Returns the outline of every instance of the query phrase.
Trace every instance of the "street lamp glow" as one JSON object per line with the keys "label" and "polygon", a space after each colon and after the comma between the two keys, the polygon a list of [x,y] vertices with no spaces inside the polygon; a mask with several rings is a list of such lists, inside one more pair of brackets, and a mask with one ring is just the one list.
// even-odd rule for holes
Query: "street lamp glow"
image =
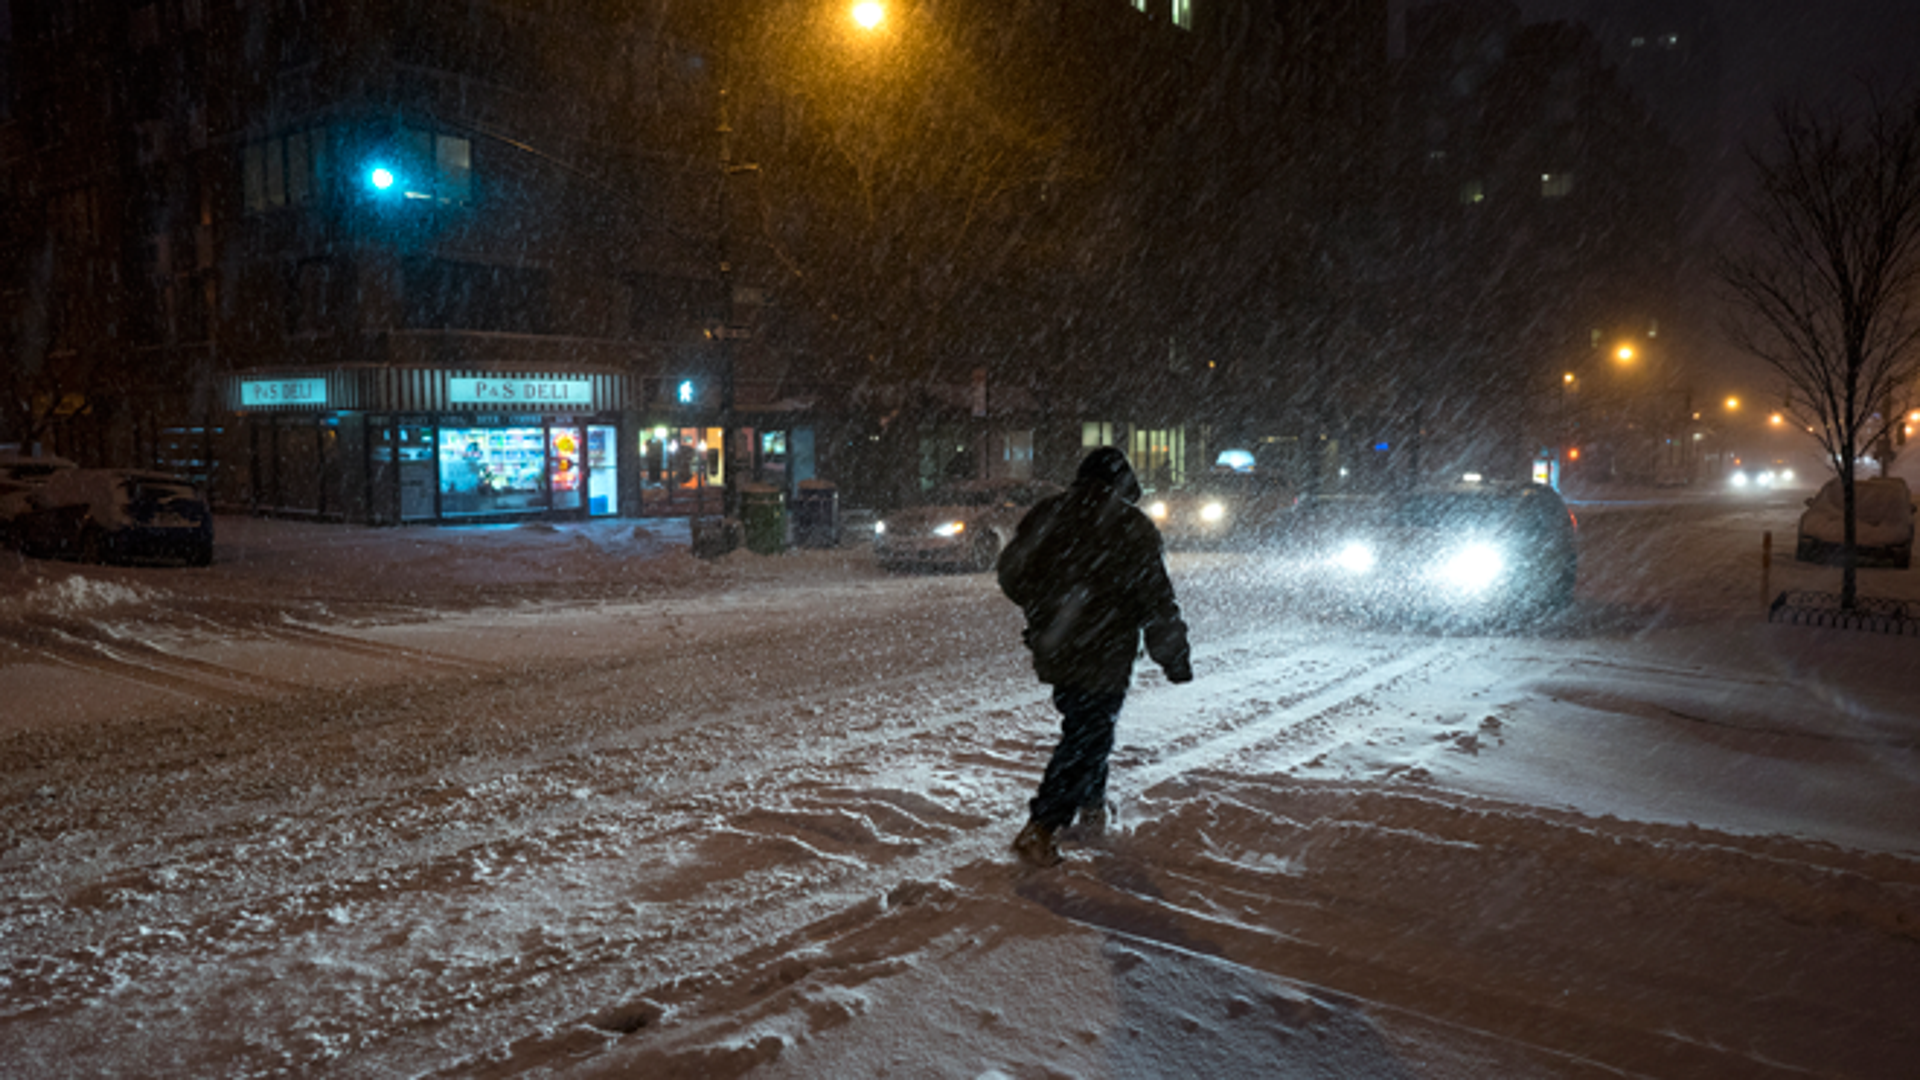
{"label": "street lamp glow", "polygon": [[1736,396],[1729,396],[1724,403],[1727,410],[1732,411],[1738,410],[1740,406],[1740,399]]}
{"label": "street lamp glow", "polygon": [[1575,382],[1575,376],[1572,372],[1563,373],[1563,383],[1570,385]]}
{"label": "street lamp glow", "polygon": [[389,168],[376,166],[368,173],[368,181],[375,189],[384,191],[392,187],[395,181],[395,176]]}
{"label": "street lamp glow", "polygon": [[1784,423],[1784,417],[1782,413],[1776,412],[1769,415],[1769,424],[1777,426]]}
{"label": "street lamp glow", "polygon": [[873,30],[885,21],[885,6],[875,0],[864,0],[853,5],[851,13],[855,23],[865,30]]}
{"label": "street lamp glow", "polygon": [[1630,363],[1635,358],[1636,352],[1632,345],[1628,344],[1623,344],[1618,347],[1615,354],[1617,359],[1623,363]]}

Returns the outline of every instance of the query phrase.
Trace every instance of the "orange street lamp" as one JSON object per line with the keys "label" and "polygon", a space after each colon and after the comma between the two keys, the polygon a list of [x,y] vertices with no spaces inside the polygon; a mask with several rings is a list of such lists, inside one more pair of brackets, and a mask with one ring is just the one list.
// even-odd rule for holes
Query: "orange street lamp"
{"label": "orange street lamp", "polygon": [[862,0],[852,6],[851,15],[856,24],[865,30],[874,30],[885,21],[886,12],[885,5],[875,0]]}
{"label": "orange street lamp", "polygon": [[1740,407],[1740,399],[1736,396],[1729,396],[1725,402],[1726,409],[1730,411],[1737,411]]}
{"label": "orange street lamp", "polygon": [[1617,349],[1615,355],[1617,360],[1623,363],[1630,363],[1635,359],[1636,353],[1634,347],[1630,344],[1622,344]]}

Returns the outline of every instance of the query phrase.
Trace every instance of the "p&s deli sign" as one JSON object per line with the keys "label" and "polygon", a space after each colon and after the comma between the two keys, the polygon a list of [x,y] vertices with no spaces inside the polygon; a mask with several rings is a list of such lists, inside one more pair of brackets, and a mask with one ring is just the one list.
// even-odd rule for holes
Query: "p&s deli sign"
{"label": "p&s deli sign", "polygon": [[572,408],[589,407],[593,404],[592,383],[586,379],[564,379],[493,377],[479,378],[457,377],[448,379],[448,403],[454,405],[542,407],[547,406]]}

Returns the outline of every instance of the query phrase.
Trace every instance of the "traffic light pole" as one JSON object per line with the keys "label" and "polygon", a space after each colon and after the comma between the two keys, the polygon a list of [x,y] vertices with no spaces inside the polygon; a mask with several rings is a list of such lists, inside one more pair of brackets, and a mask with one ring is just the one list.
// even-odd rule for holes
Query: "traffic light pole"
{"label": "traffic light pole", "polygon": [[722,55],[717,90],[718,177],[716,246],[720,325],[714,333],[720,380],[718,416],[721,438],[723,531],[731,530],[740,519],[739,484],[736,463],[751,460],[751,453],[739,453],[742,448],[735,445],[740,436],[736,426],[736,340],[742,335],[735,327],[735,295],[731,257],[732,239],[731,178],[740,173],[758,171],[756,164],[735,164],[732,158],[730,114],[731,40],[720,49]]}

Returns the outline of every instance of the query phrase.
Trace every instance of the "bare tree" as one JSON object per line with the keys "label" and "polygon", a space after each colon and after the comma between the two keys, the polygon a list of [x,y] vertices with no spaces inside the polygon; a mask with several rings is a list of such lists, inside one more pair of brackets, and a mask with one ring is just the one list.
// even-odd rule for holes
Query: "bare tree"
{"label": "bare tree", "polygon": [[1718,273],[1731,298],[1728,332],[1737,346],[1767,363],[1782,381],[1787,413],[1818,440],[1842,483],[1844,517],[1842,607],[1854,607],[1857,575],[1856,463],[1885,438],[1911,405],[1920,375],[1920,93],[1892,99],[1871,92],[1864,112],[1817,111],[1800,104],[1776,108],[1776,145],[1770,155],[1752,154],[1759,185],[1746,207],[1744,245],[1721,256]]}

